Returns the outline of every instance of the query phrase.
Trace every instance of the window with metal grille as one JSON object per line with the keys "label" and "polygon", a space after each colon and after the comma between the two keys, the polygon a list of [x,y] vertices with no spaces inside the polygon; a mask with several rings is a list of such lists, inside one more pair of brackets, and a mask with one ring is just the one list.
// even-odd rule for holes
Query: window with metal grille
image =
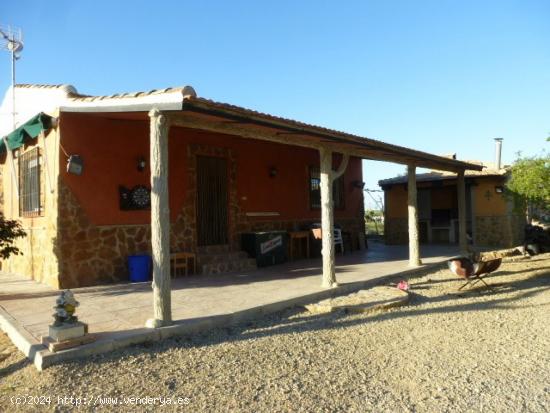
{"label": "window with metal grille", "polygon": [[[310,201],[310,209],[321,209],[320,181],[320,170],[316,167],[310,167],[309,183]],[[342,209],[345,207],[344,174],[343,174],[333,182],[333,204],[335,209]]]}
{"label": "window with metal grille", "polygon": [[20,216],[29,217],[39,216],[41,212],[40,169],[40,155],[39,148],[35,148],[22,154],[19,158],[19,204]]}

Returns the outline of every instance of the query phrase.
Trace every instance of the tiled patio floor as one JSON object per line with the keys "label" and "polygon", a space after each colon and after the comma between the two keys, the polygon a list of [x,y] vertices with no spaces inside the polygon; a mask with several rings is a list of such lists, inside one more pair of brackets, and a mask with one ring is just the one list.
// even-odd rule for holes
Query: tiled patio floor
{"label": "tiled patio floor", "polygon": [[[244,273],[209,276],[190,276],[172,281],[172,304],[174,320],[202,319],[219,315],[229,314],[291,300],[302,297],[307,301],[307,296],[323,291],[321,287],[321,259],[297,260],[297,261]],[[90,332],[108,336],[110,332],[138,329],[144,327],[146,319],[152,317],[152,295],[150,283],[122,284],[74,289],[75,296],[80,303],[77,314],[82,321],[88,323]],[[49,287],[24,278],[0,274],[0,307],[38,342],[42,335],[47,335],[48,326],[52,320],[53,307],[59,292]],[[407,266],[407,248],[403,246],[387,246],[372,242],[369,250],[337,257],[337,278],[340,285],[353,288],[353,284],[377,279],[409,270]],[[457,253],[457,246],[423,246],[421,250],[424,264],[439,262]]]}

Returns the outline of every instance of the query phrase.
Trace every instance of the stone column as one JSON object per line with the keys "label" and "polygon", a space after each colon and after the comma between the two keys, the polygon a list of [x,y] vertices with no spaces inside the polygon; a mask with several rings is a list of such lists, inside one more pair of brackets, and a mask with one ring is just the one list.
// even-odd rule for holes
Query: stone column
{"label": "stone column", "polygon": [[169,122],[165,115],[156,109],[149,111],[150,123],[150,158],[151,180],[151,235],[153,266],[153,309],[154,317],[146,322],[146,327],[155,328],[170,325],[172,321],[171,310],[170,247],[169,233],[170,229],[168,182],[168,138]]}
{"label": "stone column", "polygon": [[468,252],[467,236],[466,223],[466,204],[465,187],[465,183],[464,170],[458,171],[457,182],[458,210],[459,239],[459,246],[461,254],[467,254]]}
{"label": "stone column", "polygon": [[419,232],[417,204],[416,169],[415,165],[408,165],[407,169],[408,177],[408,223],[409,245],[409,266],[416,267],[422,264],[420,259],[419,244]]}
{"label": "stone column", "polygon": [[320,148],[320,179],[321,201],[322,246],[323,274],[322,283],[322,287],[327,288],[331,288],[337,286],[335,271],[335,250],[333,236],[334,220],[333,216],[332,169],[332,151],[324,148]]}

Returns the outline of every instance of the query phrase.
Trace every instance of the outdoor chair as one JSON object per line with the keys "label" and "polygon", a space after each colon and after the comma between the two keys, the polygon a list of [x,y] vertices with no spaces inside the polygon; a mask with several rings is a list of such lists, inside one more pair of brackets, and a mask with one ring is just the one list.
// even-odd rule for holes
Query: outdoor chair
{"label": "outdoor chair", "polygon": [[179,252],[175,253],[170,253],[170,273],[173,278],[180,275],[188,275],[190,270],[189,265],[189,260],[192,260],[193,273],[196,273],[196,257],[194,253],[184,252]]}
{"label": "outdoor chair", "polygon": [[475,262],[466,257],[457,257],[448,260],[448,266],[452,273],[467,281],[458,289],[461,290],[468,285],[471,287],[481,281],[489,290],[494,291],[482,278],[495,271],[500,267],[503,258],[501,258],[484,261]]}
{"label": "outdoor chair", "polygon": [[334,240],[335,248],[339,245],[341,249],[342,254],[344,254],[344,243],[341,230],[335,228],[334,231]]}
{"label": "outdoor chair", "polygon": [[[341,253],[344,254],[344,242],[341,229],[335,228],[334,227],[333,234],[333,238],[335,247],[335,251],[337,246],[340,246]],[[319,223],[318,227],[316,224],[312,230],[313,236],[315,240],[321,240],[322,238],[322,231]]]}

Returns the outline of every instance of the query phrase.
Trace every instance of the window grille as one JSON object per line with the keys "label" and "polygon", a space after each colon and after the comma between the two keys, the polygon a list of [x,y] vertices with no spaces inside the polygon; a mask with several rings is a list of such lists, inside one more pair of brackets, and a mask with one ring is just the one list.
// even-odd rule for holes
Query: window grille
{"label": "window grille", "polygon": [[[320,170],[316,167],[310,167],[309,183],[310,201],[310,209],[321,209],[320,181]],[[342,209],[345,207],[344,174],[343,174],[333,182],[333,204],[335,209]]]}
{"label": "window grille", "polygon": [[41,215],[42,210],[41,205],[40,176],[40,155],[39,148],[35,148],[22,154],[19,158],[19,204],[20,216],[29,217],[33,217]]}

